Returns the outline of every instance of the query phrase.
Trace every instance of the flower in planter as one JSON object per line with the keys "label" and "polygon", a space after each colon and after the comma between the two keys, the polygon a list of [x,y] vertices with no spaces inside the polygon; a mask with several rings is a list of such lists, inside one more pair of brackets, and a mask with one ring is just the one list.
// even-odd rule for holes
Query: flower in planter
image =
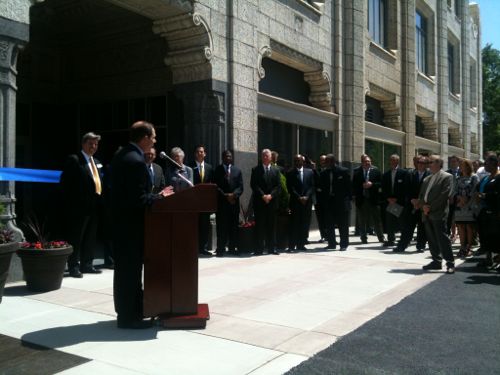
{"label": "flower in planter", "polygon": [[66,241],[57,240],[59,241],[50,241],[42,242],[38,241],[34,242],[24,242],[21,244],[21,248],[40,249],[38,250],[49,249],[60,248],[69,246],[69,243]]}
{"label": "flower in planter", "polygon": [[26,221],[26,225],[31,232],[35,240],[31,242],[29,241],[21,243],[21,248],[26,249],[39,249],[37,250],[50,249],[61,248],[70,246],[69,242],[62,240],[56,240],[50,241],[46,239],[50,235],[46,233],[44,224],[39,223],[36,217],[30,216]]}

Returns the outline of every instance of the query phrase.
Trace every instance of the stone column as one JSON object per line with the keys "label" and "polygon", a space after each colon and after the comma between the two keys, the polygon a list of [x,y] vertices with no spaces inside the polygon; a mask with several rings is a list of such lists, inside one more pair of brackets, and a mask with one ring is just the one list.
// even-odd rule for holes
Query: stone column
{"label": "stone column", "polygon": [[448,11],[446,1],[438,1],[437,4],[437,73],[438,109],[437,119],[438,125],[438,133],[439,141],[441,144],[441,149],[440,153],[445,161],[448,156],[448,102],[449,98],[448,75],[447,48],[448,38],[447,21]]}
{"label": "stone column", "polygon": [[362,0],[344,1],[343,17],[344,45],[344,55],[343,63],[344,69],[342,119],[340,130],[342,137],[340,147],[341,153],[340,158],[346,165],[357,162],[364,149],[364,116],[365,100],[364,95],[365,91],[364,86],[364,49],[363,45],[365,38],[364,34],[366,28],[365,11],[366,1]]}
{"label": "stone column", "polygon": [[416,109],[415,102],[415,94],[416,90],[415,85],[416,78],[415,57],[415,0],[408,0],[400,3],[401,9],[401,61],[401,119],[403,131],[406,133],[403,151],[406,167],[413,167],[412,159],[415,152],[415,113]]}
{"label": "stone column", "polygon": [[188,158],[192,160],[192,153],[195,145],[204,142],[208,153],[208,161],[213,164],[218,164],[222,148],[227,147],[226,126],[227,100],[227,83],[213,79],[218,76],[221,63],[214,62],[214,37],[207,18],[201,14],[195,12],[177,15],[163,19],[155,20],[153,24],[153,32],[165,38],[168,45],[168,51],[164,62],[171,69],[175,95],[183,102],[184,124],[182,129],[183,147]]}
{"label": "stone column", "polygon": [[[0,155],[0,167],[15,167],[16,137],[16,95],[17,91],[16,80],[17,73],[16,68],[16,61],[19,50],[28,40],[29,30],[28,25],[7,19],[0,18],[0,62],[0,144],[1,148]],[[22,240],[24,237],[20,229],[16,227],[15,200],[15,183],[12,181],[2,181],[0,184],[0,201],[5,207],[4,213],[0,216],[0,220],[8,228],[14,231],[17,240]]]}
{"label": "stone column", "polygon": [[470,81],[470,62],[469,53],[470,37],[469,16],[469,11],[468,0],[462,0],[460,5],[461,9],[461,58],[462,62],[461,67],[461,76],[462,122],[461,132],[462,136],[462,141],[460,147],[463,147],[465,152],[464,154],[465,158],[470,158],[471,150],[471,127],[469,111],[470,111],[470,92],[471,88]]}

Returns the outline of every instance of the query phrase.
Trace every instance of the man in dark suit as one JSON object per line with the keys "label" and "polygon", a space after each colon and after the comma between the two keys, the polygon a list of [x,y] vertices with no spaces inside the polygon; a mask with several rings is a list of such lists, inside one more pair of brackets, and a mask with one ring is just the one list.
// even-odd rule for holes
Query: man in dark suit
{"label": "man in dark suit", "polygon": [[382,187],[382,176],[380,171],[376,168],[372,166],[370,157],[367,154],[362,160],[362,164],[360,168],[355,169],[353,173],[353,193],[355,198],[357,222],[359,226],[359,233],[363,244],[367,244],[367,234],[368,228],[374,228],[376,234],[378,238],[379,242],[384,242],[384,238],[380,210],[380,199]]}
{"label": "man in dark suit", "polygon": [[149,152],[144,153],[145,159],[152,183],[152,193],[158,193],[166,187],[164,172],[162,167],[154,162],[156,158],[156,148],[151,148]]}
{"label": "man in dark suit", "polygon": [[73,252],[68,259],[69,275],[76,278],[81,278],[83,273],[98,273],[102,271],[93,268],[94,252],[100,213],[103,208],[102,193],[102,165],[98,160],[93,158],[98,148],[98,144],[101,137],[95,133],[89,132],[83,136],[81,152],[69,156],[62,173],[60,182],[62,189],[64,204],[66,211],[67,239],[73,247]]}
{"label": "man in dark suit", "polygon": [[302,251],[306,250],[305,245],[308,237],[312,208],[312,200],[314,192],[314,175],[312,170],[308,168],[304,168],[304,157],[298,153],[293,159],[294,167],[286,174],[287,188],[290,195],[289,205],[291,212],[291,222],[289,240],[289,246],[288,251],[292,252],[296,249]]}
{"label": "man in dark suit", "polygon": [[218,206],[216,214],[217,245],[216,252],[216,256],[220,257],[224,256],[225,249],[227,244],[230,253],[239,254],[236,250],[237,242],[240,206],[239,199],[243,191],[243,182],[241,170],[237,167],[233,165],[233,159],[231,151],[225,150],[222,154],[222,164],[216,167],[214,173],[214,182],[218,187]]}
{"label": "man in dark suit", "polygon": [[136,329],[147,328],[151,326],[151,321],[143,321],[143,304],[142,273],[144,250],[144,213],[145,207],[150,206],[155,200],[172,193],[171,187],[167,187],[158,194],[152,193],[152,184],[143,153],[150,151],[156,141],[156,134],[153,125],[142,120],[133,124],[130,130],[129,137],[130,143],[119,150],[115,155],[111,164],[111,193],[113,243],[115,262],[113,293],[118,327]]}
{"label": "man in dark suit", "polygon": [[276,236],[275,231],[278,206],[278,199],[281,188],[280,173],[278,168],[271,165],[271,151],[268,149],[263,149],[261,155],[261,163],[252,169],[250,185],[252,190],[252,195],[258,239],[258,247],[254,254],[261,255],[266,248],[269,254],[279,255],[276,249]]}
{"label": "man in dark suit", "polygon": [[382,190],[385,201],[385,208],[386,210],[387,206],[396,205],[403,209],[399,216],[385,210],[387,236],[387,241],[382,245],[387,246],[395,246],[395,235],[399,228],[404,222],[406,213],[405,208],[407,201],[408,176],[406,170],[399,167],[400,159],[397,154],[390,155],[390,169],[383,174],[382,181]]}
{"label": "man in dark suit", "polygon": [[419,155],[415,161],[416,167],[409,175],[408,196],[411,206],[411,212],[407,213],[407,218],[401,231],[401,236],[397,246],[392,250],[395,252],[404,252],[411,242],[416,226],[417,228],[417,240],[416,247],[418,252],[424,252],[426,241],[425,229],[422,222],[422,213],[419,207],[418,199],[423,181],[430,173],[427,168],[428,162],[426,156]]}
{"label": "man in dark suit", "polygon": [[453,175],[442,171],[443,161],[439,155],[431,155],[429,159],[431,175],[425,178],[419,194],[419,206],[422,210],[422,220],[425,227],[430,250],[432,257],[432,261],[428,264],[423,266],[423,270],[440,270],[442,267],[442,259],[446,260],[447,273],[452,275],[455,271],[455,267],[454,258],[451,246],[451,242],[447,234],[446,224],[448,215],[449,207],[448,203],[453,187]]}
{"label": "man in dark suit", "polygon": [[[193,181],[195,185],[202,183],[213,183],[213,168],[210,164],[205,162],[206,153],[204,145],[196,145],[194,152],[195,161],[190,165],[193,170]],[[199,242],[198,249],[200,254],[210,256],[213,254],[208,251],[208,240],[210,229],[210,213],[199,213]]]}
{"label": "man in dark suit", "polygon": [[326,162],[327,168],[320,175],[320,181],[321,189],[326,207],[327,236],[328,244],[326,249],[336,249],[335,224],[338,228],[340,237],[340,251],[346,251],[349,245],[349,219],[351,207],[352,194],[351,187],[351,179],[347,168],[337,166],[335,158],[333,154],[326,155]]}

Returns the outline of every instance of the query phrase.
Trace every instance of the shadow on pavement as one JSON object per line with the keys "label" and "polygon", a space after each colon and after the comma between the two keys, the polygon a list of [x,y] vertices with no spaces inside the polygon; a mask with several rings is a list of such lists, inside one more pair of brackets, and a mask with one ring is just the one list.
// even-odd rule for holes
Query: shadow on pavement
{"label": "shadow on pavement", "polygon": [[116,320],[110,320],[108,321],[100,321],[96,323],[57,327],[45,329],[28,333],[21,337],[21,341],[53,348],[63,348],[87,342],[117,342],[146,341],[153,340],[157,338],[158,329],[154,328],[139,330],[118,329],[116,326]]}

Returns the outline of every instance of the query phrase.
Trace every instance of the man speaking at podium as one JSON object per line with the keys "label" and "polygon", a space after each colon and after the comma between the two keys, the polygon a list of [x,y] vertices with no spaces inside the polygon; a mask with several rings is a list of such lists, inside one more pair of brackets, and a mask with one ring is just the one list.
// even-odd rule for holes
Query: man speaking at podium
{"label": "man speaking at podium", "polygon": [[114,283],[113,289],[115,308],[117,315],[117,327],[122,328],[139,329],[151,327],[152,322],[143,320],[143,303],[142,272],[144,248],[144,209],[156,200],[173,193],[171,185],[156,194],[152,193],[152,183],[143,154],[150,151],[156,141],[155,129],[152,124],[144,121],[138,121],[130,127],[129,138],[130,143],[119,150],[114,157],[111,164],[111,202],[113,223],[112,229],[113,243],[115,254]]}

